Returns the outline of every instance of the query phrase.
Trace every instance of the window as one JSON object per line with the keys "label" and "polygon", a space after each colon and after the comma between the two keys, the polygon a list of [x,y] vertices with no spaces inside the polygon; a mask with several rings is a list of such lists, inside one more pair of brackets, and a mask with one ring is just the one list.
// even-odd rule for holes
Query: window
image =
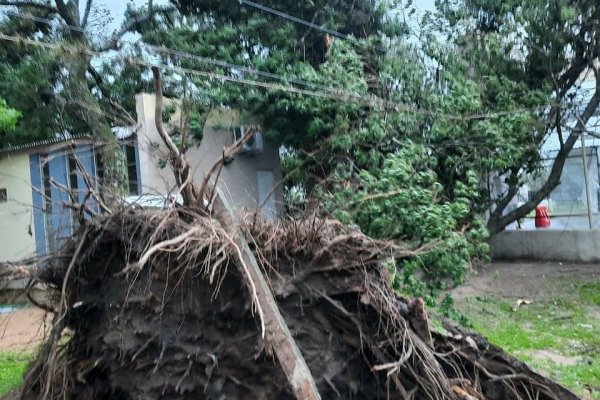
{"label": "window", "polygon": [[52,205],[50,177],[50,171],[49,160],[46,155],[46,157],[41,158],[42,162],[42,180],[44,200],[44,211],[47,215],[52,212]]}
{"label": "window", "polygon": [[[78,166],[76,158],[76,154],[68,153],[68,172],[69,188],[71,196],[76,202],[80,201],[79,197],[78,176]],[[78,216],[75,210],[71,210],[71,217],[72,229],[74,233],[79,227],[79,221]]]}
{"label": "window", "polygon": [[[139,194],[138,172],[136,148],[136,141],[131,141],[129,142],[124,142],[120,143],[120,148],[126,163],[126,171],[127,191],[129,195],[135,195]],[[100,185],[102,182],[105,177],[105,168],[102,159],[101,151],[95,150],[96,173]]]}
{"label": "window", "polygon": [[0,191],[0,203],[6,203],[7,201],[7,189],[5,188],[1,188]]}
{"label": "window", "polygon": [[274,195],[274,175],[272,171],[266,170],[259,170],[257,173],[257,181],[258,203],[259,207],[261,207],[260,211],[263,218],[269,220],[275,219],[277,215],[276,205]]}
{"label": "window", "polygon": [[70,190],[72,195],[76,200],[78,196],[78,168],[76,158],[76,154],[70,153],[68,157],[68,163],[69,185]]}
{"label": "window", "polygon": [[135,142],[132,142],[122,145],[126,159],[127,165],[127,178],[129,193],[131,195],[137,195],[139,192],[138,188],[137,173],[138,173],[137,166],[137,159],[136,155]]}

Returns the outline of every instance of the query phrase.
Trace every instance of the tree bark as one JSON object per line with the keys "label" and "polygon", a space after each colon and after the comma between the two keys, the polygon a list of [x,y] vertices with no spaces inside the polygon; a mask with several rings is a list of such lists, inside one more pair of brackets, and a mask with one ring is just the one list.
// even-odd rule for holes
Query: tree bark
{"label": "tree bark", "polygon": [[[233,209],[225,203],[223,195],[217,190],[213,207],[213,214],[226,231],[231,232],[235,243],[239,251],[236,262],[252,296],[256,301],[263,312],[264,324],[264,332],[268,343],[273,350],[297,400],[320,400],[321,398],[310,370],[285,321],[268,283],[252,251],[248,245],[248,241],[240,227],[233,221]],[[247,272],[242,270],[242,266],[247,266]]]}

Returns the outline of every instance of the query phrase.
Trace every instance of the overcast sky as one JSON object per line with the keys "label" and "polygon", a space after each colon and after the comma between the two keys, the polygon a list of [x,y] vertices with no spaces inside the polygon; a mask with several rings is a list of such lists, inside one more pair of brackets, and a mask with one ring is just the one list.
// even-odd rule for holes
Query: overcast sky
{"label": "overcast sky", "polygon": [[[124,13],[128,4],[133,4],[137,6],[141,6],[147,4],[147,0],[97,0],[97,4],[106,6],[110,11],[113,18],[110,28],[111,33],[115,29],[119,28],[122,22]],[[414,3],[419,10],[426,11],[428,10],[433,11],[435,8],[434,4],[435,0],[415,0]],[[155,1],[156,4],[165,3],[168,1],[164,0],[162,1]],[[268,4],[268,1],[263,1],[264,4]]]}

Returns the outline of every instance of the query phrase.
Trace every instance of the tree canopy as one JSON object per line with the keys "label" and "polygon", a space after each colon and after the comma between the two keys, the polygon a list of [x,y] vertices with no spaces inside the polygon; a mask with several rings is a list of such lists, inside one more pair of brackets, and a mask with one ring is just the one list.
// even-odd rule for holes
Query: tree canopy
{"label": "tree canopy", "polygon": [[[49,42],[58,42],[99,51],[126,48],[126,55],[92,62],[92,57],[46,51],[2,42],[0,70],[9,78],[0,83],[0,96],[23,115],[6,141],[26,140],[53,132],[89,130],[104,138],[109,126],[128,122],[122,116],[135,113],[133,94],[150,88],[150,77],[143,61],[163,67],[165,95],[184,98],[195,127],[201,132],[202,116],[211,107],[224,106],[240,109],[245,116],[261,115],[266,136],[282,147],[287,212],[294,214],[318,212],[330,214],[378,238],[411,242],[418,250],[413,258],[392,267],[397,287],[425,296],[449,284],[461,282],[473,261],[486,257],[487,232],[494,234],[529,212],[557,186],[566,158],[600,102],[600,76],[598,72],[600,7],[592,0],[511,1],[473,0],[437,0],[437,12],[418,15],[411,1],[338,0],[326,2],[276,0],[267,5],[247,0],[201,1],[173,0],[165,6],[128,7],[122,29],[107,40],[99,41],[87,22],[94,2],[89,0],[81,13],[78,1],[58,1],[17,8],[21,12],[82,28],[68,30],[9,14],[2,22],[2,31]],[[562,147],[548,177],[529,201],[510,212],[505,211],[522,186],[541,169],[540,148],[549,135],[558,135]],[[585,72],[599,84],[582,107],[580,81]],[[490,176],[500,175],[508,188],[500,195],[490,187]],[[140,36],[136,45],[126,45],[119,39],[126,31]]]}
{"label": "tree canopy", "polygon": [[11,108],[6,105],[6,101],[0,97],[0,134],[6,135],[14,130],[21,113],[16,110]]}
{"label": "tree canopy", "polygon": [[[531,148],[528,157],[515,159],[505,168],[495,170],[503,176],[508,189],[493,201],[488,227],[492,233],[498,232],[511,222],[524,216],[553,191],[559,183],[566,159],[600,104],[600,77],[598,72],[600,49],[600,7],[596,1],[583,0],[575,1],[558,0],[546,1],[531,1],[517,0],[498,2],[486,0],[468,0],[464,1],[438,1],[438,5],[444,13],[449,36],[465,50],[473,62],[473,72],[477,79],[485,80],[491,77],[502,85],[512,85],[521,96],[515,97],[515,104],[525,107],[532,97],[544,96],[547,100],[547,106],[540,109],[536,114],[537,123],[520,143]],[[506,212],[507,205],[513,200],[530,175],[540,168],[538,156],[541,146],[551,136],[556,136],[561,146],[549,174],[537,192],[524,204],[510,212]],[[591,79],[593,90],[587,94],[582,82]],[[495,92],[495,88],[485,85],[483,90],[486,95]],[[498,103],[487,99],[486,107],[496,107]]]}

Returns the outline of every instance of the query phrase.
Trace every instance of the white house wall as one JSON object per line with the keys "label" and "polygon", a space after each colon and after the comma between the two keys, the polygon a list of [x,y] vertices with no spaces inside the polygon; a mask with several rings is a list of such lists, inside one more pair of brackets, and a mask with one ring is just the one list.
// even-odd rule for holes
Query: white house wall
{"label": "white house wall", "polygon": [[138,94],[136,97],[136,110],[138,118],[138,128],[137,132],[138,140],[138,147],[140,171],[140,194],[145,195],[164,195],[172,191],[175,183],[173,175],[168,167],[164,168],[159,168],[159,160],[167,160],[166,156],[168,153],[166,146],[162,143],[154,122],[154,108],[155,104],[153,95],[145,94]]}
{"label": "white house wall", "polygon": [[7,202],[0,202],[0,261],[15,261],[35,255],[35,235],[33,219],[32,194],[29,160],[29,156],[27,152],[0,154],[0,189],[7,189]]}
{"label": "white house wall", "polygon": [[[237,208],[255,210],[259,205],[258,183],[258,176],[265,176],[272,172],[274,185],[281,180],[279,148],[264,141],[264,147],[261,152],[254,154],[237,154],[232,162],[222,168],[219,179],[219,185],[223,193],[229,198],[225,199]],[[167,150],[159,136],[154,122],[155,102],[154,94],[138,94],[136,98],[139,128],[138,137],[142,194],[167,194],[173,191],[175,183],[170,167],[161,169],[158,165],[158,159],[166,160]],[[200,145],[188,148],[188,157],[191,163],[195,181],[200,182],[204,179],[205,174],[222,155],[223,148],[233,143],[232,128],[239,125],[239,115],[235,111],[220,109],[211,113],[207,120]],[[283,198],[281,189],[278,187],[273,190],[274,201],[267,201],[267,206],[272,207],[274,202],[277,210],[281,210]],[[264,184],[260,187],[264,192]]]}

